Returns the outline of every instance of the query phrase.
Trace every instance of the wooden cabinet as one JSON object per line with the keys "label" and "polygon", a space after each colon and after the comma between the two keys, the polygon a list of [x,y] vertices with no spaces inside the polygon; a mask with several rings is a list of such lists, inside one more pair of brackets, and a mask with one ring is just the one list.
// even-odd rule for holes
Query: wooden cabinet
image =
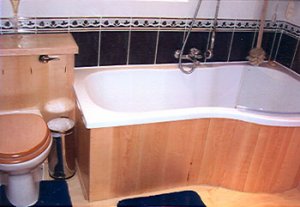
{"label": "wooden cabinet", "polygon": [[[75,103],[72,89],[74,61],[74,54],[78,52],[77,45],[70,34],[31,34],[27,35],[0,35],[0,111],[5,111],[27,109],[39,109],[47,122],[50,119],[61,115],[74,117],[74,109]],[[39,61],[40,55],[46,55],[53,56],[59,59],[50,61],[46,64]]]}

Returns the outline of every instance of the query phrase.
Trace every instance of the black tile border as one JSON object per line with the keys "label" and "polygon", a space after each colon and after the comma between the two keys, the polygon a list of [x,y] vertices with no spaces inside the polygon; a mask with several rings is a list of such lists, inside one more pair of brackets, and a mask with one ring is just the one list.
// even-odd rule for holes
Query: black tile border
{"label": "black tile border", "polygon": [[[29,33],[70,33],[91,32],[95,32],[99,33],[99,41],[102,32],[109,31],[117,32],[118,31],[128,32],[129,36],[127,50],[127,57],[126,64],[129,64],[130,40],[131,42],[130,34],[134,31],[158,31],[157,35],[154,64],[156,64],[159,45],[159,36],[160,32],[183,32],[184,35],[190,27],[192,22],[192,18],[136,17],[54,17],[26,18],[18,18],[18,30],[14,29],[11,18],[0,18],[0,34]],[[231,33],[228,55],[228,59],[220,58],[224,61],[231,61],[230,56],[235,32],[253,32],[254,36],[252,46],[253,48],[259,28],[259,20],[253,19],[218,19],[216,23],[212,18],[202,18],[196,20],[193,25],[193,32],[211,32],[215,23],[217,33]],[[280,61],[282,58],[279,50],[280,44],[284,44],[281,38],[283,35],[287,35],[297,40],[297,46],[293,55],[292,60],[285,64],[290,66],[295,70],[295,66],[294,62],[298,63],[300,58],[295,54],[299,54],[300,47],[299,43],[300,39],[300,26],[284,21],[273,21],[267,20],[265,24],[264,31],[274,33],[274,37],[272,43],[271,48],[268,48],[271,53],[268,58],[270,60]],[[96,66],[102,65],[99,57],[98,58]],[[100,42],[98,45],[98,56],[100,56],[100,51]],[[214,57],[209,61],[216,61],[218,57]],[[158,62],[164,62],[167,60],[160,60],[159,58]]]}
{"label": "black tile border", "polygon": [[[172,31],[177,30],[185,30],[190,27],[193,19],[187,18],[171,18],[139,17],[54,17],[56,18],[48,17],[41,18],[19,18],[18,21],[19,28],[17,33],[41,33],[64,32],[75,32],[96,31],[107,30],[111,31],[126,30],[168,30]],[[254,31],[259,29],[259,21],[254,19],[218,19],[216,26],[218,31],[228,31],[234,29],[237,31]],[[273,31],[278,30],[286,32],[288,34],[298,38],[300,37],[300,26],[295,25],[284,21],[278,21],[274,22],[267,19],[265,26],[265,30]],[[197,19],[193,25],[193,29],[200,31],[203,30],[205,31],[213,29],[214,20],[210,18]],[[17,32],[12,26],[12,18],[0,18],[0,34],[15,33]]]}

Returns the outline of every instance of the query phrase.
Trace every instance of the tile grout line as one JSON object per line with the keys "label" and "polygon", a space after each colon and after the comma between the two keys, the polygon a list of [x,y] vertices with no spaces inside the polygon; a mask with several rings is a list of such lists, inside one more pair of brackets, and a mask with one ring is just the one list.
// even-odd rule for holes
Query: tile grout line
{"label": "tile grout line", "polygon": [[188,23],[188,18],[186,18],[186,22],[183,35],[182,42],[181,44],[183,44],[187,35],[187,30],[190,28],[187,27]]}
{"label": "tile grout line", "polygon": [[278,54],[278,53],[280,46],[283,32],[281,30],[280,35],[277,46],[276,51],[274,58],[275,62],[276,61]]}
{"label": "tile grout line", "polygon": [[211,42],[211,38],[213,29],[213,25],[211,28],[210,26],[210,32],[209,30],[208,37],[206,47],[206,51],[203,51],[204,64],[205,63],[207,62],[207,60],[205,56],[206,53],[209,49]]}
{"label": "tile grout line", "polygon": [[67,28],[69,34],[71,31],[71,20],[69,16],[68,18],[68,27]]}
{"label": "tile grout line", "polygon": [[300,38],[298,38],[294,53],[293,58],[289,67],[290,68],[292,68],[293,67],[296,56],[297,53],[299,48],[299,44]]}
{"label": "tile grout line", "polygon": [[130,19],[130,24],[128,38],[127,50],[126,65],[129,65],[130,53],[131,38],[132,26],[132,16]]}
{"label": "tile grout line", "polygon": [[0,20],[0,34],[3,35],[3,30],[2,32],[3,28],[3,23],[1,18]]}
{"label": "tile grout line", "polygon": [[230,46],[228,51],[227,62],[231,61],[230,60],[231,53],[232,49],[232,47],[234,36],[235,31],[236,27],[236,20],[235,18],[234,28],[233,28],[230,42]]}
{"label": "tile grout line", "polygon": [[[38,33],[37,24],[37,19],[38,18],[34,17],[34,25],[35,23],[34,28],[34,34],[37,34]],[[69,26],[69,25],[68,24],[68,26]]]}
{"label": "tile grout line", "polygon": [[255,29],[253,37],[252,44],[251,48],[255,48],[256,47],[255,44],[256,40],[255,42],[257,36],[258,36],[259,27],[258,24],[259,20],[257,20],[257,25]]}
{"label": "tile grout line", "polygon": [[[277,29],[276,27],[276,31],[275,31],[273,39],[271,48],[270,52],[269,61],[271,61],[273,52],[275,45],[275,43],[277,35],[278,31],[277,33]],[[275,55],[274,58],[275,60]],[[278,48],[278,45],[277,46]]]}
{"label": "tile grout line", "polygon": [[99,26],[99,30],[98,33],[99,31],[98,40],[98,58],[97,65],[100,66],[101,62],[101,41],[102,37],[101,39],[102,35],[102,28],[101,26],[102,18],[101,16],[99,20],[100,24]]}
{"label": "tile grout line", "polygon": [[[155,51],[154,64],[157,64],[157,60],[158,48],[159,44],[160,30],[160,24],[159,25],[156,38],[156,46]],[[161,23],[161,17],[160,19],[160,23]]]}

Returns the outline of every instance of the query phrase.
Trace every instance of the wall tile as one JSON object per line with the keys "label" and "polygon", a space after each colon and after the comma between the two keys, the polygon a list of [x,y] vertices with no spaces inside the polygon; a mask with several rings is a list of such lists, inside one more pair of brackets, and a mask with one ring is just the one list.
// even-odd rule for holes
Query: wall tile
{"label": "wall tile", "polygon": [[275,60],[279,45],[280,38],[281,36],[281,32],[277,32],[279,31],[275,32],[274,33],[275,37],[273,49],[271,56],[270,60],[271,58],[271,60]]}
{"label": "wall tile", "polygon": [[287,67],[289,67],[291,66],[295,51],[297,43],[297,39],[294,38],[288,35],[283,33],[279,45],[278,52],[276,57],[276,61],[282,64]]}
{"label": "wall tile", "polygon": [[234,35],[232,44],[231,49],[230,58],[229,56],[229,61],[246,61],[249,54],[249,52],[252,48],[252,45],[255,32],[235,32]]}
{"label": "wall tile", "polygon": [[[76,55],[75,66],[119,65],[130,64],[176,63],[179,61],[174,58],[174,52],[182,46],[184,34],[186,35],[186,29],[190,26],[191,20],[184,18],[134,17],[74,17],[41,17],[35,18],[27,17],[19,19],[20,32],[31,33],[71,32],[79,47],[80,53]],[[217,29],[215,40],[215,45],[212,58],[207,62],[230,61],[238,61],[245,60],[252,46],[256,46],[258,22],[256,19],[219,19],[216,25]],[[294,55],[296,38],[300,38],[300,27],[284,21],[278,21],[274,22],[267,20],[262,45],[269,59],[278,61],[288,67],[296,67],[292,63],[294,57],[297,64],[297,56]],[[188,54],[190,49],[194,47],[204,52],[207,50],[210,35],[208,31],[213,25],[212,19],[208,18],[204,18],[196,21],[185,48],[184,54]],[[12,27],[11,19],[7,18],[0,18],[0,34],[9,34],[17,32]]]}
{"label": "wall tile", "polygon": [[154,64],[156,48],[157,40],[157,31],[132,31],[131,33],[129,63],[130,64]]}
{"label": "wall tile", "polygon": [[[127,65],[128,51],[130,51],[128,64],[153,64],[155,59],[156,46],[157,42],[157,31],[132,31],[130,48],[128,48],[129,35],[130,31],[100,31],[101,42],[99,43],[99,32],[72,32],[73,36],[79,47],[80,52],[75,58],[75,67],[89,66],[106,65]],[[275,59],[275,54],[278,53],[276,60],[286,66],[291,68],[291,62],[293,58],[297,40],[293,37],[286,34],[282,34],[281,43],[278,47],[281,34],[269,31],[264,33],[262,46],[267,54],[267,58]],[[157,52],[156,63],[176,63],[179,61],[174,58],[174,52],[182,47],[184,31],[160,31],[158,36],[159,38]],[[251,48],[254,35],[256,42],[257,35],[253,32],[236,32],[233,39],[231,49],[230,61],[245,61]],[[210,62],[227,61],[232,36],[232,32],[216,32],[215,45],[212,59],[206,61]],[[209,40],[209,32],[192,32],[186,45],[185,54],[189,53],[190,48],[195,47],[199,49],[203,52],[206,51],[207,44]],[[99,46],[100,44],[100,56],[99,54]],[[257,45],[254,42],[254,47]]]}
{"label": "wall tile", "polygon": [[159,40],[157,56],[157,62],[155,63],[177,63],[178,61],[179,60],[174,58],[174,54],[176,50],[181,49],[183,42],[183,38],[184,32],[180,31],[176,32],[167,32],[161,31],[159,34]]}
{"label": "wall tile", "polygon": [[[277,49],[279,39],[280,35],[279,33],[273,32],[264,32],[263,37],[262,43],[262,47],[265,51],[266,53],[267,59],[272,60],[276,57],[275,56]],[[256,42],[254,46],[256,47]]]}
{"label": "wall tile", "polygon": [[102,31],[101,33],[100,54],[100,64],[101,66],[108,65],[123,65],[127,63],[128,43],[129,35],[129,31]]}
{"label": "wall tile", "polygon": [[79,48],[79,52],[80,53],[75,56],[75,66],[77,67],[90,66],[97,66],[98,62],[98,58],[99,38],[99,32],[74,32],[72,34]]}
{"label": "wall tile", "polygon": [[196,48],[200,50],[201,52],[205,52],[207,48],[207,44],[208,40],[209,32],[194,32],[192,31],[189,36],[188,40],[186,44],[184,54],[187,54],[191,48]]}
{"label": "wall tile", "polygon": [[220,62],[227,61],[228,57],[228,52],[229,52],[232,35],[232,32],[216,32],[214,49],[213,52],[213,57],[210,59],[206,61],[209,62]]}
{"label": "wall tile", "polygon": [[300,46],[298,43],[298,47],[296,52],[294,61],[292,66],[292,70],[293,70],[299,74],[300,74]]}
{"label": "wall tile", "polygon": [[[186,34],[183,30],[179,30],[139,31],[134,30],[130,31],[109,30],[105,30],[99,31],[94,31],[79,32],[73,31],[73,35],[80,49],[80,54],[76,56],[75,67],[86,66],[109,65],[139,64],[170,63],[176,63],[179,61],[174,58],[174,52],[182,47],[183,38]],[[228,61],[242,61],[246,59],[252,46],[256,47],[257,36],[257,32],[241,31],[237,29],[233,36],[233,28],[224,30],[218,30],[216,34],[213,56],[208,62]],[[286,31],[273,29],[273,31],[269,30],[264,32],[262,44],[263,49],[266,51],[268,59],[276,61],[286,66],[298,71],[296,67],[298,64],[298,53],[294,55],[297,41],[296,37]],[[184,54],[187,54],[192,47],[198,48],[201,52],[205,52],[208,46],[209,37],[209,33],[204,31],[192,31],[186,45]],[[291,65],[294,57],[295,57],[295,64]],[[100,32],[101,41],[99,43],[99,32]]]}

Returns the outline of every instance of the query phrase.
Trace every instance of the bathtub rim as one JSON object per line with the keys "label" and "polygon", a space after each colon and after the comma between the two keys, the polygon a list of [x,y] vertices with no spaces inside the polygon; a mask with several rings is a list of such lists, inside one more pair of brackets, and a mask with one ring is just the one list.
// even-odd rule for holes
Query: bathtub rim
{"label": "bathtub rim", "polygon": [[[208,118],[221,118],[234,119],[257,124],[273,126],[294,127],[300,126],[300,114],[273,114],[243,109],[220,107],[197,107],[178,109],[159,110],[147,112],[116,112],[102,108],[93,102],[85,90],[80,90],[80,87],[83,87],[85,81],[77,81],[82,80],[91,74],[102,71],[135,69],[172,69],[177,68],[177,64],[157,64],[155,65],[136,65],[114,66],[88,67],[75,68],[75,75],[73,87],[75,92],[77,106],[81,113],[81,117],[87,129],[103,127],[112,127],[153,123],[184,120]],[[266,62],[259,67],[266,67],[270,69],[274,69],[295,77],[300,80],[300,76],[293,71],[277,63],[271,65]],[[248,62],[236,62],[232,63],[213,63],[203,64],[197,69],[206,68],[212,68],[224,66],[234,66],[238,65],[243,66],[249,66]],[[106,117],[103,119],[99,119],[99,117]],[[80,94],[76,93],[78,90]],[[78,100],[80,97],[81,101]]]}

